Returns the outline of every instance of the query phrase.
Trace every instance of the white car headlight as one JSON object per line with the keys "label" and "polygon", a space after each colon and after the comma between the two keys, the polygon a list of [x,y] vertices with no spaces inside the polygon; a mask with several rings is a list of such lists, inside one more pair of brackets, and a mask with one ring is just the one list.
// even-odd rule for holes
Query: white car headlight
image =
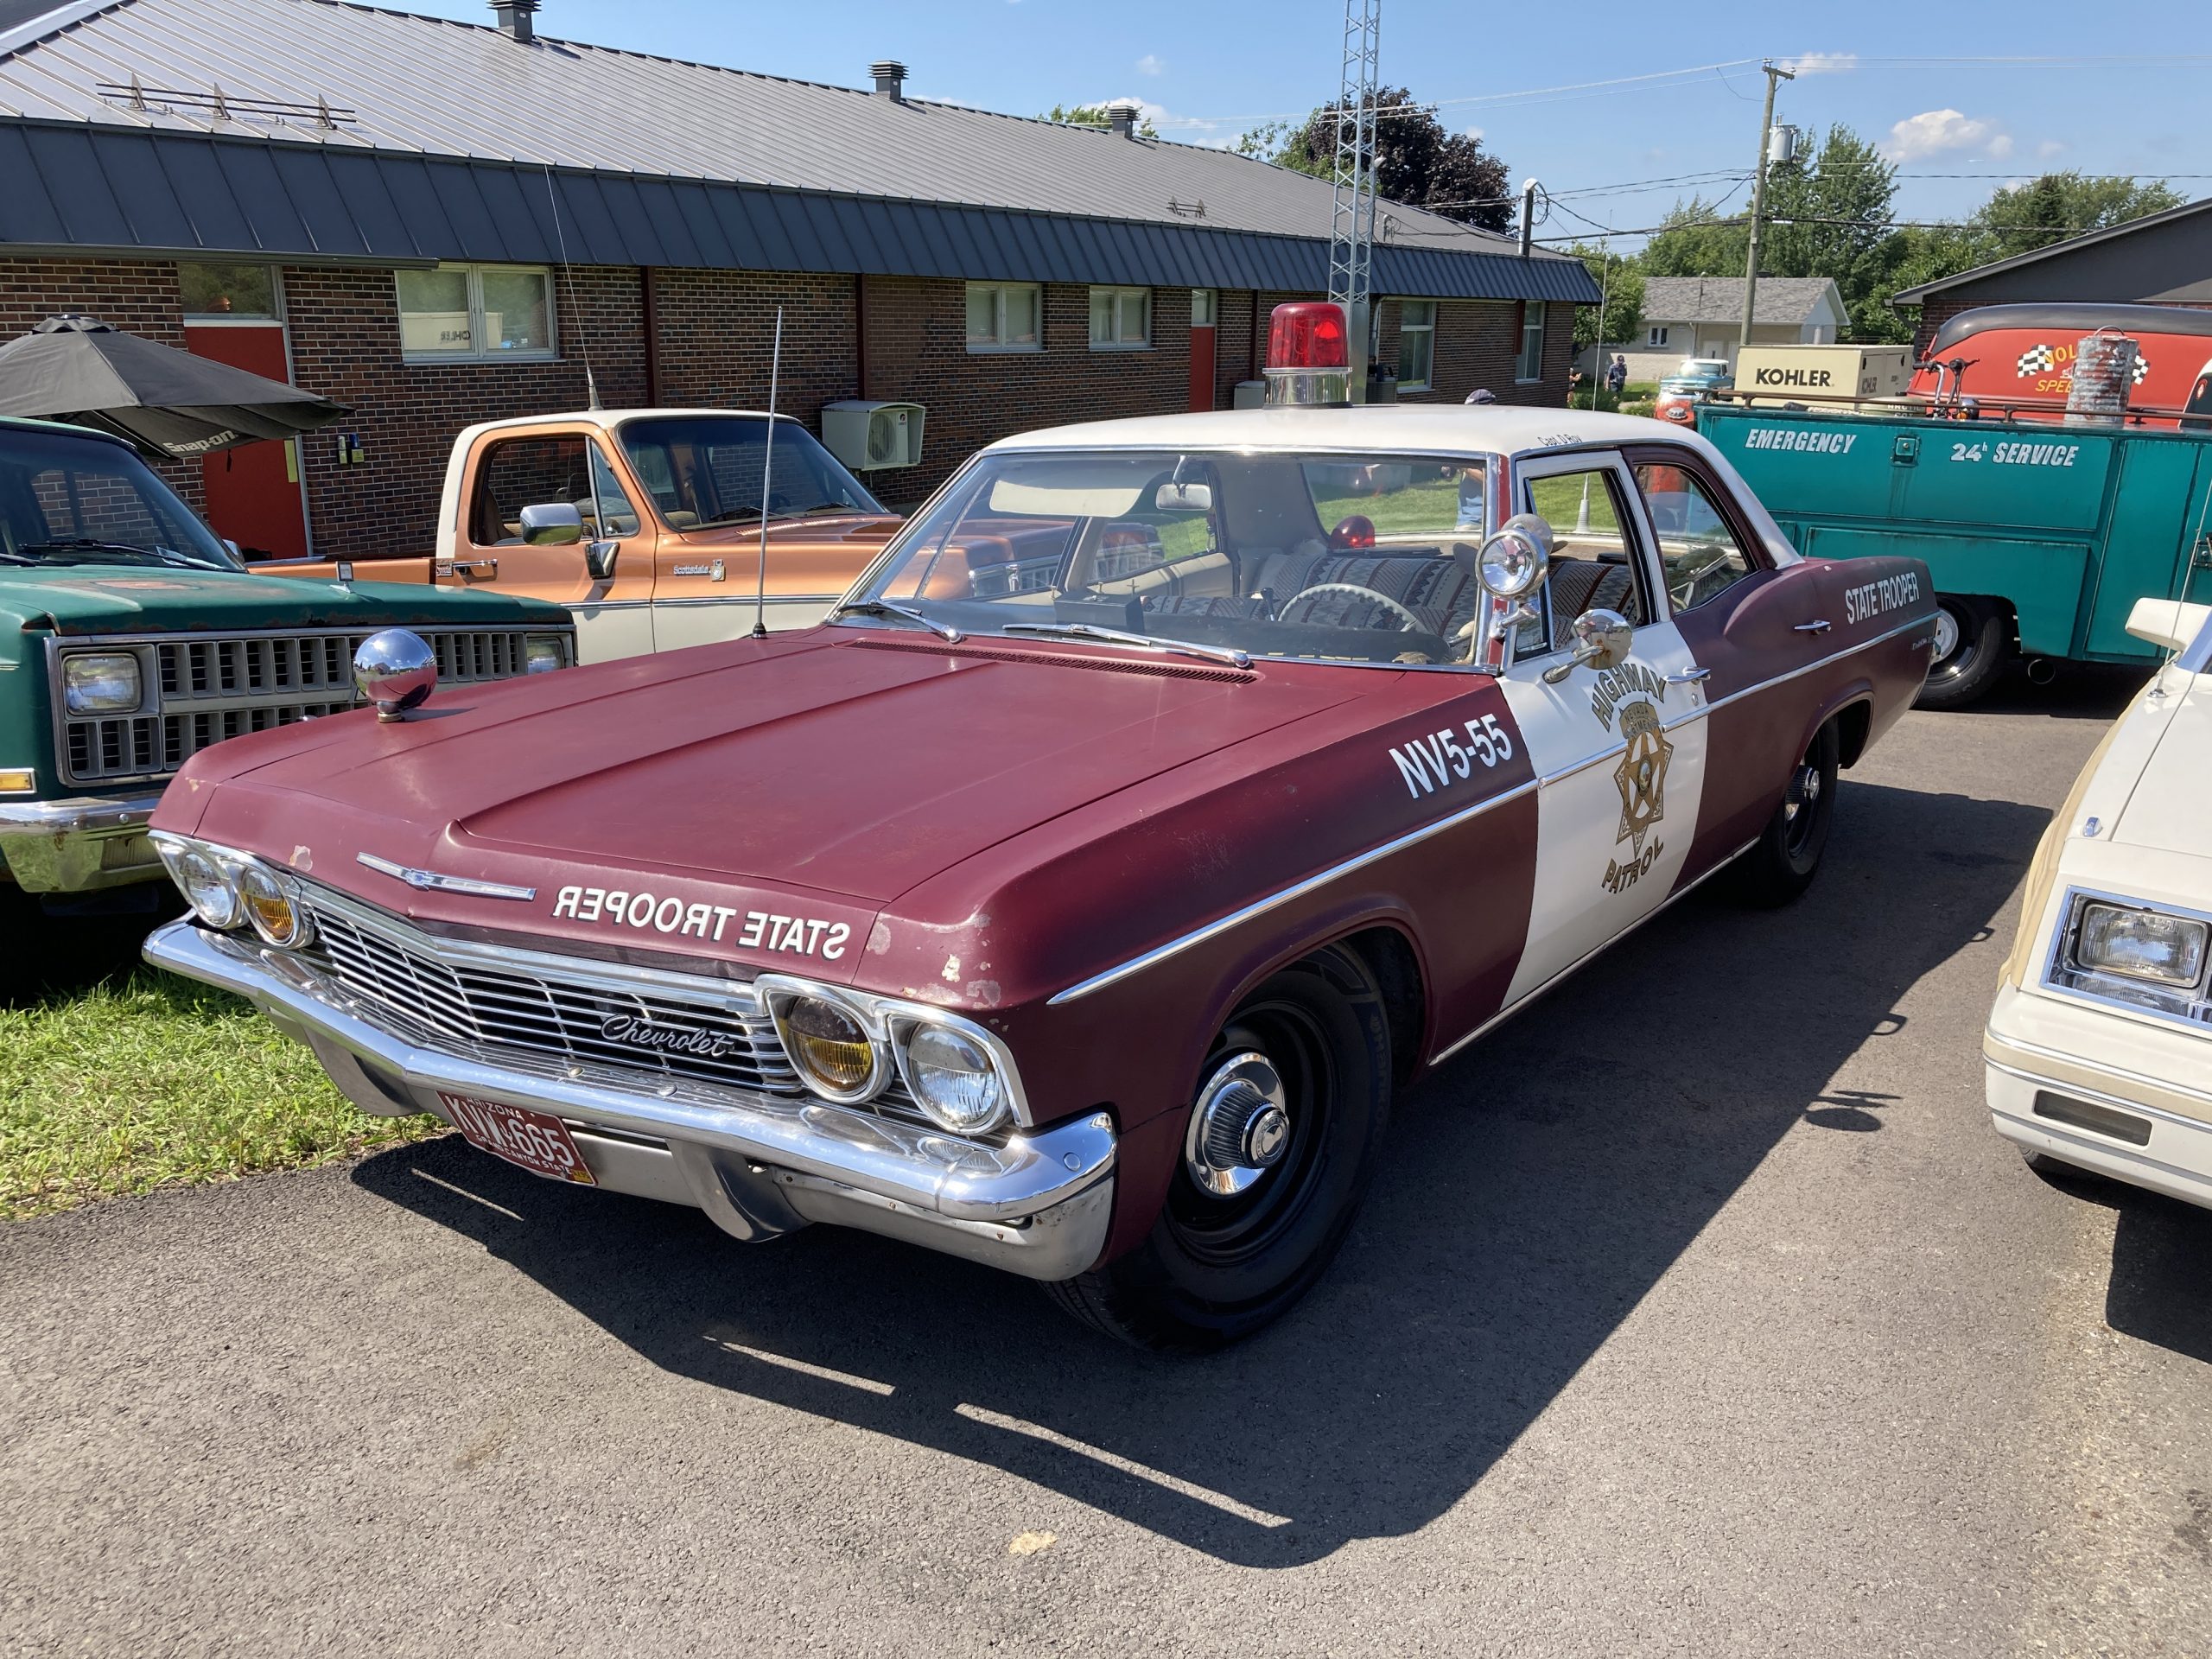
{"label": "white car headlight", "polygon": [[99,715],[132,712],[140,706],[143,695],[139,662],[134,654],[83,652],[65,658],[62,665],[65,708],[71,715]]}
{"label": "white car headlight", "polygon": [[2088,900],[2082,906],[2075,944],[2075,963],[2082,969],[2178,987],[2195,986],[2202,976],[2211,931],[2205,922],[2154,911]]}
{"label": "white car headlight", "polygon": [[1008,1092],[994,1056],[984,1045],[964,1033],[943,1025],[924,1022],[910,1028],[900,1049],[901,1069],[916,1103],[934,1123],[953,1134],[973,1135],[997,1127],[1006,1115]]}
{"label": "white car headlight", "polygon": [[236,869],[203,847],[162,834],[154,836],[156,849],[175,882],[204,925],[225,932],[238,927],[245,918],[245,906],[238,887]]}
{"label": "white car headlight", "polygon": [[567,665],[566,642],[562,635],[528,635],[525,639],[525,674],[533,675],[556,671]]}

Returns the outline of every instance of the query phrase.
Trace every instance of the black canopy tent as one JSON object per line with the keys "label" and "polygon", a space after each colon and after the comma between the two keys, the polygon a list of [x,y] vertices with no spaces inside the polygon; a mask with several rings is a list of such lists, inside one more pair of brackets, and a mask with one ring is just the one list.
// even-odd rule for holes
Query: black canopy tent
{"label": "black canopy tent", "polygon": [[71,315],[51,317],[0,348],[0,415],[64,421],[115,432],[154,457],[189,458],[255,441],[289,439],[320,428],[347,413],[346,407],[298,388],[124,332],[88,316]]}

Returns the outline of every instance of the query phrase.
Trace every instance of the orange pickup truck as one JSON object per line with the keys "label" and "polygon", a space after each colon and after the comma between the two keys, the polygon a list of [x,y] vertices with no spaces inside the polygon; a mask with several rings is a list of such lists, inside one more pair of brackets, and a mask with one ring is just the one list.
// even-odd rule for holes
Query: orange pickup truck
{"label": "orange pickup truck", "polygon": [[[350,561],[351,575],[363,581],[422,582],[550,599],[574,613],[580,661],[600,661],[731,639],[752,630],[761,548],[764,463],[773,470],[767,497],[766,623],[772,630],[818,622],[900,524],[798,421],[779,415],[771,450],[767,415],[729,410],[647,409],[578,412],[486,423],[466,429],[455,441],[441,499],[436,547],[430,555]],[[328,560],[257,567],[267,572],[328,579],[340,571]]]}

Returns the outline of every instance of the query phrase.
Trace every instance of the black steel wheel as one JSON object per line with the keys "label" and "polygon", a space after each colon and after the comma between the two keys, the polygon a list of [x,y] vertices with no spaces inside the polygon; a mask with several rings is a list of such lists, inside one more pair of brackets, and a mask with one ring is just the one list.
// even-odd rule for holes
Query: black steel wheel
{"label": "black steel wheel", "polygon": [[1184,1135],[1184,1153],[1159,1217],[1140,1248],[1081,1277],[1046,1287],[1059,1304],[1088,1324],[1141,1348],[1187,1352],[1214,1350],[1252,1334],[1281,1315],[1319,1279],[1346,1235],[1366,1190],[1390,1100],[1390,1049],[1381,990],[1356,954],[1333,946],[1272,976],[1241,1006],[1217,1037],[1200,1071]]}
{"label": "black steel wheel", "polygon": [[1934,709],[1956,709],[1973,702],[1991,690],[2012,652],[2005,617],[1999,606],[1949,595],[1938,595],[1936,644],[1926,681],[1916,701],[1916,707]]}
{"label": "black steel wheel", "polygon": [[1739,887],[1752,904],[1773,908],[1794,900],[1809,887],[1817,871],[1832,823],[1840,763],[1840,739],[1833,720],[1821,728],[1792,772],[1783,797],[1758,842],[1745,854],[1739,868]]}

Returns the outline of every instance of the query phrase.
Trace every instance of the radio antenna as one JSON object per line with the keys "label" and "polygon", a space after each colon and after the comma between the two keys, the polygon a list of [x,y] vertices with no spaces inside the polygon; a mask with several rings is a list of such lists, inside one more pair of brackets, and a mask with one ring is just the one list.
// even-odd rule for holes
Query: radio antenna
{"label": "radio antenna", "polygon": [[580,302],[575,293],[573,275],[565,250],[565,236],[550,164],[545,164],[543,168],[548,192],[563,277],[567,280],[571,306],[576,315],[578,337],[583,358],[589,410],[597,410],[602,407],[591,363],[588,329]]}
{"label": "radio antenna", "polygon": [[763,485],[756,580],[756,619],[752,638],[764,640],[768,633],[765,626],[765,587],[769,508],[771,499],[772,448],[779,385],[783,308],[778,306],[772,354],[772,372],[766,439],[764,448]]}

